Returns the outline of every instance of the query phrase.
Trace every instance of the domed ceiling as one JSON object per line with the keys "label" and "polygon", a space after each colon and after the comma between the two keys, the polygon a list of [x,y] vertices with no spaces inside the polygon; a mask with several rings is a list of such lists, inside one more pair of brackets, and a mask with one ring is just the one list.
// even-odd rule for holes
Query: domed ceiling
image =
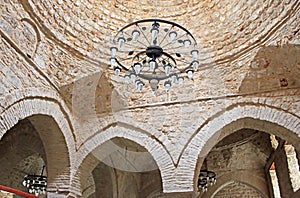
{"label": "domed ceiling", "polygon": [[[286,59],[286,55],[293,56],[298,53],[298,45],[300,41],[300,2],[296,0],[197,0],[190,1],[182,0],[160,0],[156,1],[136,0],[129,1],[121,0],[102,1],[98,0],[50,0],[46,1],[36,0],[21,1],[15,0],[4,0],[3,4],[6,9],[2,9],[1,28],[8,39],[14,44],[35,64],[35,68],[47,78],[67,100],[73,101],[72,96],[77,96],[93,97],[81,91],[92,93],[99,98],[103,107],[100,112],[106,112],[109,105],[104,104],[104,100],[111,104],[111,96],[116,93],[115,99],[122,97],[139,104],[172,101],[188,101],[196,99],[224,96],[229,94],[235,94],[260,91],[263,86],[263,91],[281,88],[286,86],[279,87],[279,82],[289,80],[289,86],[294,84],[295,77],[289,77],[297,67],[294,60],[298,57]],[[112,74],[114,70],[109,67],[111,54],[110,49],[113,45],[113,38],[121,28],[132,22],[149,18],[155,18],[172,21],[184,27],[193,34],[198,44],[199,56],[199,64],[209,65],[195,74],[194,81],[184,81],[184,89],[173,89],[167,95],[163,88],[155,98],[149,87],[145,86],[145,92],[139,93],[134,92],[135,87],[124,85],[123,81]],[[273,58],[276,51],[278,55],[276,60],[288,60],[288,67],[285,71],[281,64]],[[291,49],[276,48],[286,44],[292,44]],[[287,72],[287,76],[281,76],[282,72]],[[8,57],[14,57],[12,52]]]}
{"label": "domed ceiling", "polygon": [[212,62],[216,63],[223,62],[231,58],[244,53],[251,49],[264,44],[268,39],[287,19],[295,14],[299,5],[298,1],[284,0],[285,1],[277,0],[272,1],[266,0],[196,0],[191,1],[183,0],[161,0],[157,2],[157,8],[155,1],[143,0],[125,1],[117,0],[112,1],[90,0],[58,0],[46,1],[30,0],[23,3],[31,14],[50,35],[58,41],[74,49],[82,54],[92,60],[108,63],[109,57],[109,51],[113,37],[120,28],[133,21],[148,18],[159,18],[173,21],[187,28],[195,37],[197,41],[201,56],[204,62]]}

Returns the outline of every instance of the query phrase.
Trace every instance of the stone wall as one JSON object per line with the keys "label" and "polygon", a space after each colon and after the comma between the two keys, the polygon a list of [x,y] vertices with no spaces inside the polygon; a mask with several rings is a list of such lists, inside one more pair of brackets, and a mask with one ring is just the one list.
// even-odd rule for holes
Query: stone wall
{"label": "stone wall", "polygon": [[[300,95],[299,68],[299,13],[300,1],[271,1],[261,0],[253,5],[253,1],[231,1],[226,3],[214,1],[166,1],[158,5],[159,17],[174,20],[192,30],[200,45],[202,62],[211,66],[195,75],[194,81],[188,82],[181,88],[171,90],[168,94],[160,90],[156,97],[147,89],[141,93],[135,93],[118,78],[111,75],[112,69],[107,68],[112,34],[119,28],[141,16],[153,16],[155,6],[143,1],[120,1],[113,3],[90,0],[73,2],[68,0],[40,1],[31,1],[3,0],[0,12],[0,49],[1,53],[0,92],[0,138],[21,120],[33,115],[41,114],[53,117],[53,125],[57,124],[55,137],[50,142],[42,138],[44,145],[54,144],[57,137],[69,160],[65,168],[69,169],[68,174],[61,176],[71,183],[60,186],[64,195],[73,190],[73,196],[80,196],[81,190],[79,173],[81,167],[94,161],[88,156],[99,146],[115,137],[126,138],[138,143],[147,149],[157,164],[161,173],[163,190],[167,192],[192,191],[197,173],[198,156],[204,157],[221,136],[225,136],[242,128],[252,128],[285,137],[297,147],[299,140]],[[48,125],[43,119],[36,119],[36,127],[40,127],[42,136],[47,137],[49,128],[40,125]],[[52,157],[47,160],[49,164],[62,160],[52,155],[57,151],[53,145],[48,151]],[[248,149],[254,151],[252,145]]]}
{"label": "stone wall", "polygon": [[214,197],[215,198],[263,198],[263,196],[256,190],[252,187],[248,185],[238,182],[233,182],[227,185],[219,191],[218,191]]}
{"label": "stone wall", "polygon": [[290,177],[293,190],[295,192],[300,189],[300,179],[299,181],[300,175],[300,170],[298,161],[294,147],[291,145],[285,145],[285,149],[284,147],[287,157],[288,167],[289,171],[289,175]]}
{"label": "stone wall", "polygon": [[3,198],[13,198],[13,194],[2,191],[0,191],[0,197]]}
{"label": "stone wall", "polygon": [[237,197],[243,195],[242,197],[251,197],[251,192],[255,192],[252,197],[268,197],[268,186],[264,172],[264,168],[268,158],[271,153],[271,146],[270,139],[268,134],[256,131],[244,129],[228,136],[219,142],[209,153],[206,158],[206,162],[201,168],[216,172],[217,181],[216,185],[208,187],[208,192],[200,194],[200,197]]}
{"label": "stone wall", "polygon": [[39,174],[42,168],[45,163],[46,158],[41,139],[31,123],[27,120],[23,120],[14,127],[5,135],[0,143],[0,180],[0,184],[5,186],[24,191],[28,191],[22,184],[25,175],[30,174]]}

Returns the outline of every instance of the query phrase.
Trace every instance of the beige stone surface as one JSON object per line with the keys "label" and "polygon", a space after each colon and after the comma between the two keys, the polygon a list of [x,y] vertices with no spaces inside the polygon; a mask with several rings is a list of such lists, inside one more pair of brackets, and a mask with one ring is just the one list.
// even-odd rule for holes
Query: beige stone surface
{"label": "beige stone surface", "polygon": [[[150,168],[154,161],[160,173],[155,172],[153,177],[146,173],[132,174],[122,170],[115,171],[119,175],[113,182],[120,181],[119,192],[127,192],[138,197],[173,197],[197,197],[196,180],[203,160],[211,150],[210,156],[214,156],[214,146],[223,138],[240,130],[249,129],[276,135],[289,142],[299,151],[300,123],[300,14],[300,2],[295,0],[274,1],[260,0],[234,0],[230,1],[210,0],[201,1],[171,0],[158,0],[156,16],[156,6],[154,1],[136,0],[132,1],[66,0],[37,1],[33,0],[2,0],[0,4],[0,143],[6,142],[5,137],[11,133],[20,120],[29,120],[39,135],[45,154],[44,160],[49,166],[48,173],[50,180],[48,197],[63,196],[77,197],[89,195],[94,196],[106,188],[98,184],[91,172],[98,172],[99,157],[110,156],[111,147],[106,147],[111,140],[122,152],[138,150],[138,156],[143,153],[142,158],[130,156],[128,162],[136,163],[140,160],[143,167]],[[209,65],[195,74],[194,81],[185,81],[184,87],[175,87],[168,94],[161,88],[155,97],[148,86],[140,93],[133,91],[133,87],[124,84],[121,79],[113,75],[112,69],[108,67],[113,36],[123,26],[136,20],[155,17],[173,21],[185,27],[192,32],[197,41],[201,64]],[[255,172],[261,177],[264,165],[271,152],[265,138],[261,137],[241,147],[222,151],[222,156],[217,151],[212,164],[215,168],[232,169],[236,168],[249,170],[257,165],[261,171]],[[253,192],[242,184],[235,184],[235,187]],[[9,148],[3,147],[0,153],[10,153]],[[9,164],[1,167],[12,172]],[[134,184],[134,189],[127,188],[125,184]],[[225,146],[236,140],[230,140]],[[13,139],[7,142],[17,141]],[[119,163],[123,160],[115,160]]]}
{"label": "beige stone surface", "polygon": [[242,183],[236,182],[234,182],[226,186],[215,195],[214,197],[219,198],[224,198],[228,197],[235,198],[262,198],[262,195],[253,188]]}

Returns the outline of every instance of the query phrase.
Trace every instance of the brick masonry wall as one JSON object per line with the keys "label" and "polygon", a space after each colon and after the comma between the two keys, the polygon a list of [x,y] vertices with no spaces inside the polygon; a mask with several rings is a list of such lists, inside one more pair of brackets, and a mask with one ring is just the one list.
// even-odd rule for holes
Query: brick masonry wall
{"label": "brick masonry wall", "polygon": [[26,174],[40,174],[41,169],[44,164],[45,166],[45,158],[46,160],[45,152],[43,148],[43,144],[37,132],[28,119],[20,122],[5,134],[5,135],[1,141],[0,144],[0,184],[5,186],[24,191],[28,191],[22,184],[23,179]]}
{"label": "brick masonry wall", "polygon": [[[157,9],[168,9],[169,12],[158,12],[160,17],[171,18],[176,15],[179,23],[194,30],[204,59],[216,66],[196,75],[195,82],[188,82],[182,91],[161,92],[154,98],[152,92],[132,93],[116,78],[111,75],[112,70],[106,69],[109,58],[108,53],[110,45],[111,33],[136,17],[131,11],[140,12],[134,3],[130,2],[111,4],[103,1],[100,7],[92,0],[87,2],[62,0],[42,2],[9,0],[4,0],[1,4],[0,26],[1,34],[0,46],[1,50],[0,95],[0,133],[1,137],[20,120],[35,114],[43,114],[51,116],[59,126],[70,156],[71,175],[74,191],[80,192],[79,178],[75,177],[84,160],[97,147],[113,137],[124,137],[136,142],[147,148],[157,163],[161,172],[164,192],[193,191],[194,177],[198,158],[211,138],[223,128],[230,125],[228,130],[223,133],[227,134],[244,127],[249,127],[270,132],[266,125],[271,126],[279,136],[286,136],[290,142],[298,143],[300,110],[299,101],[299,82],[297,78],[299,71],[298,47],[299,41],[299,15],[295,14],[299,11],[300,1],[274,1],[267,3],[263,0],[253,5],[249,2],[237,1],[224,5],[213,2],[200,2],[190,3],[181,1],[175,6],[173,1],[164,2],[173,6],[159,7]],[[137,2],[145,8],[140,15],[150,16],[155,6]],[[241,122],[231,125],[235,121],[248,118],[255,119],[259,122]],[[188,16],[181,10],[186,10],[193,16]],[[205,16],[215,16],[214,22]],[[204,19],[199,25],[199,17]],[[203,25],[208,28],[198,29]],[[248,22],[249,16],[254,18]]]}

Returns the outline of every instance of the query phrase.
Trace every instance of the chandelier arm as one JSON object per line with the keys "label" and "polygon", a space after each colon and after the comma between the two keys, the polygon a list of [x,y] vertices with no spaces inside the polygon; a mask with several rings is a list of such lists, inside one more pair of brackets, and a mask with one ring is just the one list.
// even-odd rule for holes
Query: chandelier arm
{"label": "chandelier arm", "polygon": [[170,32],[173,28],[175,26],[172,26],[168,31],[168,33],[167,31],[163,38],[159,44],[159,46],[162,44],[166,37]]}
{"label": "chandelier arm", "polygon": [[[191,53],[191,51],[186,51],[188,52],[182,52],[179,54],[183,55],[187,54],[190,55]],[[173,53],[176,53],[174,50]],[[168,49],[171,50],[173,49]],[[175,49],[177,49],[176,47]]]}
{"label": "chandelier arm", "polygon": [[145,60],[147,60],[147,56],[143,57],[139,62],[143,65],[144,65],[143,62]]}
{"label": "chandelier arm", "polygon": [[176,61],[186,63],[186,64],[190,64],[190,62],[188,62],[188,61],[184,59],[184,60],[179,59]]}
{"label": "chandelier arm", "polygon": [[[150,46],[151,44],[151,43],[148,39],[144,33],[144,32],[140,27],[138,24],[135,25],[139,28],[140,32],[141,32],[148,43]],[[145,46],[147,47],[146,44]]]}
{"label": "chandelier arm", "polygon": [[[120,30],[118,31],[121,32],[129,27],[133,25],[138,25],[139,23],[150,22],[159,22],[169,24],[177,27],[181,29],[187,33],[187,34],[191,36],[191,37],[195,43],[195,44],[197,43],[194,37],[187,29],[180,25],[176,23],[168,21],[161,19],[145,19],[137,21],[136,21],[129,24],[124,27]],[[116,37],[118,35],[117,33]],[[114,39],[115,40],[116,36]]]}
{"label": "chandelier arm", "polygon": [[121,66],[121,69],[122,67],[125,71],[129,71],[129,69],[118,61],[118,59],[116,59],[117,64],[120,66]]}
{"label": "chandelier arm", "polygon": [[145,54],[146,52],[147,51],[142,51],[138,53],[131,59],[134,60],[142,54]]}
{"label": "chandelier arm", "polygon": [[137,62],[143,63],[141,62],[147,59],[147,56],[146,56],[139,61]]}
{"label": "chandelier arm", "polygon": [[158,60],[161,64],[164,60],[165,61],[168,62],[168,58],[170,57],[165,58],[163,57],[159,57]]}
{"label": "chandelier arm", "polygon": [[[162,73],[165,73],[165,71],[161,69],[163,68],[161,67],[156,68]],[[168,75],[168,77],[169,77],[169,76]]]}
{"label": "chandelier arm", "polygon": [[[163,67],[157,67],[157,68],[160,72],[164,73],[164,72],[161,68]],[[162,60],[161,62],[160,58],[157,58],[157,63],[162,64]]]}
{"label": "chandelier arm", "polygon": [[[162,60],[170,63],[168,59],[167,58],[163,58],[161,57]],[[177,63],[173,65],[171,63],[171,67],[172,66],[175,68],[177,68],[177,64],[176,66]],[[163,62],[161,61],[160,61],[161,63]]]}
{"label": "chandelier arm", "polygon": [[[137,62],[141,63],[148,58],[146,57],[144,58]],[[145,70],[144,69],[147,67],[142,66],[141,69],[140,73],[141,72]],[[135,70],[131,68],[133,72]],[[143,65],[143,64],[142,63],[142,65]]]}
{"label": "chandelier arm", "polygon": [[121,57],[119,58],[123,61],[127,61],[133,58],[121,58]]}
{"label": "chandelier arm", "polygon": [[[183,34],[175,39],[174,41],[168,43],[161,47],[163,48],[169,45],[173,44],[181,38],[187,35],[186,33],[184,34]],[[180,47],[182,47],[181,45]],[[167,50],[166,48],[165,50]],[[195,44],[196,46],[196,43]]]}
{"label": "chandelier arm", "polygon": [[[116,40],[117,35],[118,36],[120,32],[114,37],[113,42],[115,45],[117,41]],[[128,36],[129,37],[131,37],[131,35],[126,32],[122,32],[122,36],[124,36],[124,34]],[[128,45],[136,48],[139,46],[135,46],[131,44],[129,44],[126,42],[123,43],[126,45]],[[139,41],[136,41],[142,45],[142,46],[147,47],[147,45]]]}
{"label": "chandelier arm", "polygon": [[120,31],[119,30],[115,36],[114,36],[113,40],[112,40],[115,45],[117,42],[117,36],[118,38],[121,33],[122,37],[124,37],[124,32]]}
{"label": "chandelier arm", "polygon": [[161,53],[171,59],[174,63],[176,65],[177,65],[176,61],[172,56],[165,52],[163,52]]}
{"label": "chandelier arm", "polygon": [[177,69],[179,72],[178,73],[180,74],[187,73],[185,72],[191,68],[191,64],[187,66],[182,69],[177,68]]}
{"label": "chandelier arm", "polygon": [[[145,47],[147,47],[147,45],[138,40],[136,41]],[[121,32],[124,34],[125,34],[129,37],[133,36],[131,35],[126,32]],[[137,24],[137,26],[138,26],[138,25]],[[126,42],[125,43],[126,45]],[[127,42],[127,44],[128,44],[128,43]]]}
{"label": "chandelier arm", "polygon": [[159,71],[163,73],[165,72],[160,68],[158,68],[158,72]]}
{"label": "chandelier arm", "polygon": [[[141,48],[141,47],[136,45],[130,44],[126,42],[123,44],[130,46],[134,48]],[[146,46],[145,44],[144,46]]]}

